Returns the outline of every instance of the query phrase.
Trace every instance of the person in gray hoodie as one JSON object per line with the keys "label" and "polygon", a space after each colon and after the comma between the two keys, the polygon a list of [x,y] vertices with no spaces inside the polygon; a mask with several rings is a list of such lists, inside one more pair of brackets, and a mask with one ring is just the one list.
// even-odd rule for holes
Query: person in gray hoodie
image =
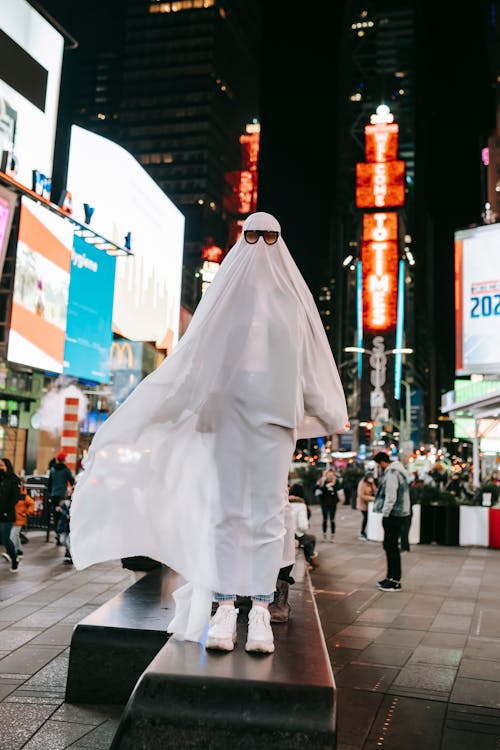
{"label": "person in gray hoodie", "polygon": [[373,458],[383,472],[373,506],[373,512],[383,513],[382,523],[384,531],[383,546],[386,554],[387,566],[387,577],[376,584],[381,591],[401,591],[401,556],[399,546],[399,541],[405,517],[410,514],[410,499],[407,473],[402,463],[398,461],[391,461],[389,455],[384,452],[379,452]]}

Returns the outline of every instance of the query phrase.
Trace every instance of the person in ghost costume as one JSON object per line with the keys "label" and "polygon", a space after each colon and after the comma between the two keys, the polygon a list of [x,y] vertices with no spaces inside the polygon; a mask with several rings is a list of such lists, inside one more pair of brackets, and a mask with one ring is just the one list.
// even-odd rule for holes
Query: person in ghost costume
{"label": "person in ghost costume", "polygon": [[[179,573],[184,583],[174,592],[175,614],[166,629],[176,638],[204,642],[206,647],[232,651],[236,638],[235,596],[252,597],[246,650],[272,653],[274,647],[268,607],[273,598],[279,569],[295,561],[293,530],[287,488],[288,472],[297,440],[344,431],[348,426],[345,398],[339,375],[315,302],[284,242],[278,220],[268,213],[256,212],[245,220],[241,236],[224,259],[219,270],[200,302],[186,332],[160,366],[144,379],[96,433],[76,482],[72,503],[72,559],[77,570],[105,560],[147,555]],[[220,603],[211,621],[212,600]]]}

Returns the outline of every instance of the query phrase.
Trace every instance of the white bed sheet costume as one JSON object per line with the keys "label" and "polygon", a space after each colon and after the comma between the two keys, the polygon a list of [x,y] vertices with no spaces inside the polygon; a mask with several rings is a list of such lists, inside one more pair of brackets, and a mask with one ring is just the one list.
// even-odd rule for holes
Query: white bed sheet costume
{"label": "white bed sheet costume", "polygon": [[187,331],[160,366],[145,379],[98,430],[87,454],[73,494],[71,521],[72,556],[76,569],[109,560],[145,554],[178,572],[185,582],[175,593],[175,615],[166,628],[178,638],[201,641],[210,617],[213,592],[247,596],[273,593],[279,569],[294,562],[293,530],[287,519],[289,510],[287,480],[296,440],[344,431],[348,420],[344,394],[338,372],[315,302],[284,242],[278,221],[270,214],[258,212],[247,217],[243,229],[280,231],[277,244],[267,245],[261,236],[256,244],[246,243],[243,233],[223,261],[214,280],[201,299]]}

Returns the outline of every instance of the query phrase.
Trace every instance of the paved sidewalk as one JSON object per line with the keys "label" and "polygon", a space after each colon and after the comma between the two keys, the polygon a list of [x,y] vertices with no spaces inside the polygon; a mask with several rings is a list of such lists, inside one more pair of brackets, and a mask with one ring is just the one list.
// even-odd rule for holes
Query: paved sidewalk
{"label": "paved sidewalk", "polygon": [[[380,543],[358,541],[360,513],[342,505],[337,512],[337,533],[334,543],[318,541],[320,569],[311,574],[337,685],[339,733],[338,750],[500,750],[500,550],[414,545],[411,552],[403,554],[403,591],[391,593],[376,590],[375,582],[385,576],[385,557]],[[0,559],[0,750],[58,750],[69,747],[91,750],[108,750],[122,711],[111,706],[79,706],[64,704],[65,682],[72,629],[77,622],[135,581],[138,575],[122,569],[119,562],[101,564],[80,572],[63,563],[63,548],[45,542],[45,533],[30,531],[19,573],[10,574],[8,563]],[[321,540],[319,507],[313,506],[312,529]]]}

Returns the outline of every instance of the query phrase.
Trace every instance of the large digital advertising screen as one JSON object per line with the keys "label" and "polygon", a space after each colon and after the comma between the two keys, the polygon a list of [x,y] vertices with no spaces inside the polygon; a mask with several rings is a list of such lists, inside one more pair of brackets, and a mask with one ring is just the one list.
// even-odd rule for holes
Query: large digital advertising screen
{"label": "large digital advertising screen", "polygon": [[23,197],[21,207],[12,308],[7,357],[10,361],[57,373],[63,372],[63,365],[73,232],[71,223],[29,199]]}
{"label": "large digital advertising screen", "polygon": [[72,129],[67,185],[72,194],[74,218],[85,224],[85,203],[93,209],[90,226],[106,238],[123,246],[126,236],[130,234],[130,244],[133,256],[117,256],[113,313],[113,331],[119,335],[135,341],[152,341],[159,348],[169,351],[179,338],[180,301],[185,218],[130,153],[111,141],[74,125]]}
{"label": "large digital advertising screen", "polygon": [[110,353],[113,336],[112,331],[112,315],[115,274],[115,258],[87,243],[80,237],[75,236],[71,260],[71,269],[64,355],[63,372],[71,376],[102,383],[110,382]]}
{"label": "large digital advertising screen", "polygon": [[500,374],[500,223],[455,232],[455,281],[456,375],[479,374]]}
{"label": "large digital advertising screen", "polygon": [[3,270],[3,267],[11,230],[14,213],[17,205],[17,195],[12,191],[4,187],[0,186],[0,276]]}
{"label": "large digital advertising screen", "polygon": [[0,0],[0,158],[4,151],[8,153],[8,172],[27,187],[32,187],[32,171],[37,170],[50,177],[52,173],[54,145],[59,99],[60,82],[64,43],[63,36],[39,13],[25,0]]}

